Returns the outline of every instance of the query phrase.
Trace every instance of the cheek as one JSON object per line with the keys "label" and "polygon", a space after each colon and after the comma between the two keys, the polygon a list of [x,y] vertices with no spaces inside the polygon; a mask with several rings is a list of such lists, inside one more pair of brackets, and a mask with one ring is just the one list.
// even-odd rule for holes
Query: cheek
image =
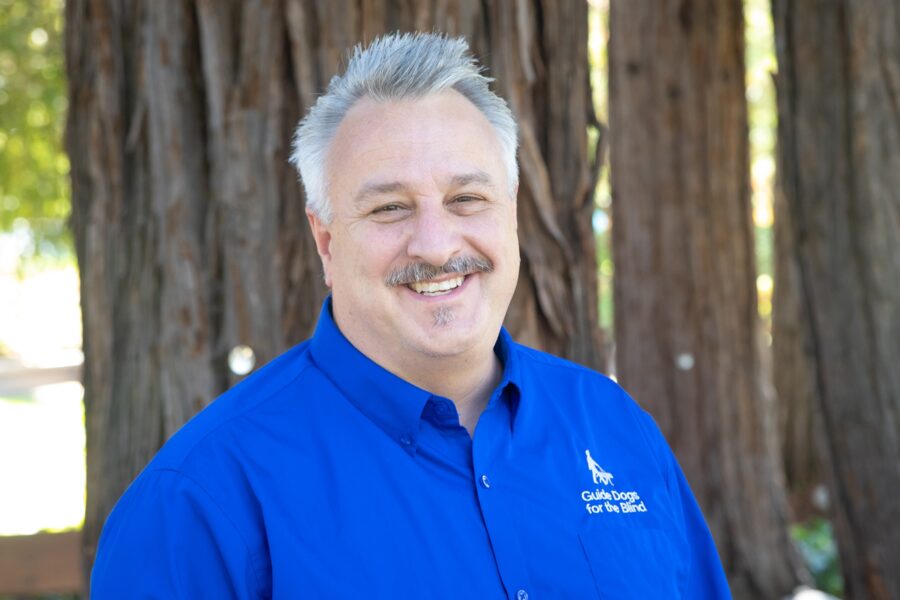
{"label": "cheek", "polygon": [[403,236],[400,231],[393,231],[389,228],[370,228],[365,231],[358,230],[353,232],[344,239],[340,250],[344,261],[342,265],[348,272],[352,272],[355,276],[376,277],[382,280],[393,266],[394,268],[403,256],[401,240]]}
{"label": "cheek", "polygon": [[515,220],[502,213],[498,213],[489,216],[473,224],[470,232],[477,241],[479,250],[495,258],[508,260],[512,254],[518,255],[518,240]]}

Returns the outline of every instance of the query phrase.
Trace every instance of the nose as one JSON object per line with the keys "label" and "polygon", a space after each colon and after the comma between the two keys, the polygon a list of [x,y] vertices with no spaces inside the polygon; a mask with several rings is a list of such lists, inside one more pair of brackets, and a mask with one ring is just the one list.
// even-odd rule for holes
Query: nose
{"label": "nose", "polygon": [[461,251],[463,243],[458,221],[454,215],[450,214],[441,207],[421,207],[412,222],[412,231],[408,240],[407,251],[410,258],[414,260],[420,260],[435,266],[442,266],[451,258]]}

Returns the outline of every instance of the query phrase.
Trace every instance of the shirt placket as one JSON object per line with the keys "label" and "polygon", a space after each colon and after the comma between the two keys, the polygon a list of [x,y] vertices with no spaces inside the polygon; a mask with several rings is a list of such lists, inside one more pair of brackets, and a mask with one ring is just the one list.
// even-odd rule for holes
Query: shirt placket
{"label": "shirt placket", "polygon": [[535,600],[530,592],[531,588],[525,560],[525,550],[520,543],[516,525],[511,509],[518,500],[509,490],[514,489],[503,477],[512,470],[504,469],[502,449],[507,448],[511,440],[510,417],[509,410],[501,398],[493,398],[480,418],[473,442],[473,470],[478,501],[507,597],[512,600]]}

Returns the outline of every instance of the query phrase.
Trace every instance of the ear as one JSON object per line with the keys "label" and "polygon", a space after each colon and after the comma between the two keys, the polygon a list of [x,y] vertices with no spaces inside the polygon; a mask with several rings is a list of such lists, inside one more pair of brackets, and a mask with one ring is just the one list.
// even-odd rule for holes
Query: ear
{"label": "ear", "polygon": [[325,284],[330,288],[332,287],[330,272],[332,258],[331,251],[331,234],[327,225],[312,211],[307,208],[306,213],[312,234],[317,248],[317,252],[322,262],[324,275]]}
{"label": "ear", "polygon": [[519,183],[516,183],[516,185],[512,195],[513,209],[513,216],[515,223],[516,229],[518,229],[517,210],[518,203],[518,199]]}

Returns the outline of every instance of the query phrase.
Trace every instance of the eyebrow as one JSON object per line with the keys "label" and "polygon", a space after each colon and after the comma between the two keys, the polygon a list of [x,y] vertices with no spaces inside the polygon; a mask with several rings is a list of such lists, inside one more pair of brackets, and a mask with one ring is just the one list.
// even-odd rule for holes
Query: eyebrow
{"label": "eyebrow", "polygon": [[[400,181],[391,181],[389,182],[371,182],[364,184],[356,194],[354,198],[354,203],[359,203],[373,196],[407,191],[413,187],[406,182]],[[480,184],[493,187],[493,182],[490,176],[486,172],[478,170],[472,172],[459,174],[452,176],[449,180],[450,187],[461,187],[472,184]]]}
{"label": "eyebrow", "polygon": [[359,203],[365,200],[371,196],[375,196],[404,191],[408,189],[408,185],[400,181],[395,181],[386,183],[372,182],[365,184],[356,194],[354,198],[354,203]]}
{"label": "eyebrow", "polygon": [[493,186],[493,183],[490,176],[486,172],[479,170],[470,173],[460,174],[453,176],[450,181],[451,185],[455,187],[460,187],[474,183]]}

